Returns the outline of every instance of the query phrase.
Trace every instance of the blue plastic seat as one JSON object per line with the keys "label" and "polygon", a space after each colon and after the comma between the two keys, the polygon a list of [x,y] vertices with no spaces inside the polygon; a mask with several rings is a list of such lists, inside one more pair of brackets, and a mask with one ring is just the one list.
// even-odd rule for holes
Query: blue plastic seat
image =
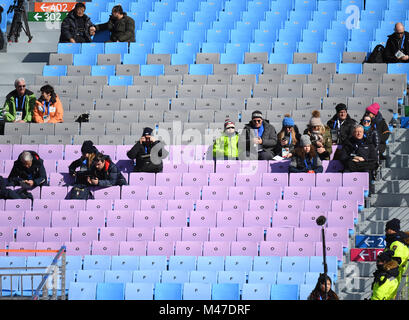
{"label": "blue plastic seat", "polygon": [[194,21],[206,24],[208,26],[210,26],[213,21],[217,20],[217,14],[218,13],[214,12],[196,11],[194,14]]}
{"label": "blue plastic seat", "polygon": [[126,42],[107,42],[109,43],[105,43],[105,50],[104,48],[105,54],[121,54],[122,59],[127,52],[128,54],[128,43]]}
{"label": "blue plastic seat", "polygon": [[67,72],[67,66],[63,65],[45,65],[43,68],[43,76],[65,76]]}
{"label": "blue plastic seat", "polygon": [[139,43],[153,43],[157,41],[159,36],[157,30],[137,30],[135,34],[135,41]]}
{"label": "blue plastic seat", "polygon": [[208,283],[194,283],[190,282],[192,283],[185,283],[183,286],[183,300],[211,300],[211,296],[212,284]]}
{"label": "blue plastic seat", "polygon": [[240,291],[239,284],[235,283],[217,283],[212,285],[212,300],[239,300],[240,298]]}
{"label": "blue plastic seat", "polygon": [[223,64],[240,64],[244,62],[244,54],[241,52],[237,52],[233,53],[231,52],[227,53],[227,52],[225,53],[221,53],[220,56],[220,63]]}
{"label": "blue plastic seat", "polygon": [[244,30],[231,30],[230,37],[230,39],[231,43],[248,42],[250,42],[249,43],[254,41],[254,35],[252,31]]}
{"label": "blue plastic seat", "polygon": [[299,287],[299,300],[308,300],[308,298],[311,293],[314,289],[315,288],[315,284],[316,283],[312,284],[308,283],[310,284],[301,284]]}
{"label": "blue plastic seat", "polygon": [[341,10],[345,11],[347,7],[352,5],[356,6],[361,10],[363,9],[364,5],[364,0],[342,0],[341,3]]}
{"label": "blue plastic seat", "polygon": [[269,56],[269,64],[291,64],[293,61],[293,52],[292,50],[286,53],[289,53],[284,55],[281,53],[271,53]]}
{"label": "blue plastic seat", "polygon": [[128,86],[133,84],[133,76],[122,75],[118,76],[114,76],[110,75],[108,79],[108,85],[113,86]]}
{"label": "blue plastic seat", "polygon": [[153,300],[154,283],[126,283],[125,286],[125,300]]}
{"label": "blue plastic seat", "polygon": [[82,269],[83,266],[81,265],[83,264],[81,256],[77,256],[67,255],[66,258],[66,270],[78,270]]}
{"label": "blue plastic seat", "polygon": [[226,256],[225,261],[225,270],[228,271],[241,271],[248,272],[252,270],[253,264],[253,257],[249,256]]}
{"label": "blue plastic seat", "polygon": [[277,284],[294,284],[298,285],[304,283],[305,279],[305,274],[302,272],[280,272],[278,273],[277,274]]}
{"label": "blue plastic seat", "polygon": [[99,283],[97,284],[96,293],[96,300],[124,300],[124,284],[122,283]]}
{"label": "blue plastic seat", "polygon": [[250,271],[248,275],[248,283],[263,283],[276,284],[277,280],[277,272],[265,271]]}
{"label": "blue plastic seat", "polygon": [[214,29],[229,29],[227,28],[233,29],[235,25],[236,22],[240,20],[241,16],[241,12],[239,11],[221,11],[219,15],[219,20],[213,22],[212,27]]}
{"label": "blue plastic seat", "polygon": [[111,76],[115,75],[115,65],[96,65],[92,66],[91,67],[91,76]]}
{"label": "blue plastic seat", "polygon": [[272,52],[273,44],[270,42],[258,42],[256,43],[250,43],[249,51],[250,53],[265,52],[270,53]]}
{"label": "blue plastic seat", "polygon": [[302,29],[300,28],[286,28],[284,27],[283,29],[279,30],[278,35],[278,40],[281,42],[297,42],[301,41],[302,35]]}
{"label": "blue plastic seat", "polygon": [[[305,284],[317,284],[318,279],[321,273],[319,272],[306,272],[305,275]],[[328,273],[328,275],[331,279],[333,285],[334,284],[338,281],[336,273]]]}
{"label": "blue plastic seat", "polygon": [[69,285],[69,289],[68,300],[95,300],[96,298],[96,291],[97,283],[95,282],[70,282]]}
{"label": "blue plastic seat", "polygon": [[272,28],[270,29],[260,28],[259,30],[255,30],[254,33],[254,42],[257,43],[273,43],[277,41],[278,39],[278,35],[276,30]]}
{"label": "blue plastic seat", "polygon": [[409,72],[409,64],[405,63],[397,63],[395,64],[388,64],[387,69],[388,73],[391,74],[400,74],[404,73],[408,74]]}
{"label": "blue plastic seat", "polygon": [[161,282],[164,283],[182,283],[189,282],[189,272],[185,270],[163,270],[161,274]]}
{"label": "blue plastic seat", "polygon": [[133,272],[133,282],[140,283],[138,282],[149,283],[153,283],[160,282],[161,271],[159,270],[148,270],[144,269],[146,270],[137,270]]}
{"label": "blue plastic seat", "polygon": [[205,41],[202,45],[202,52],[205,53],[224,53],[225,51],[225,43],[206,42]]}
{"label": "blue plastic seat", "polygon": [[28,256],[27,259],[27,267],[47,267],[52,264],[53,258],[52,256]]}
{"label": "blue plastic seat", "polygon": [[189,74],[194,75],[206,75],[213,74],[213,64],[190,64],[189,67]]}
{"label": "blue plastic seat", "polygon": [[323,52],[328,49],[332,49],[330,48],[336,49],[340,52],[343,52],[345,48],[345,42],[343,41],[338,41],[340,42],[334,41],[323,41],[322,44],[322,52]]}
{"label": "blue plastic seat", "polygon": [[325,39],[328,41],[341,42],[345,42],[349,40],[350,38],[349,31],[345,26],[343,27],[334,27],[330,29],[327,29]]}
{"label": "blue plastic seat", "polygon": [[312,70],[312,65],[310,64],[288,64],[287,71],[288,74],[311,74]]}
{"label": "blue plastic seat", "polygon": [[142,54],[152,53],[153,48],[153,44],[154,42],[147,43],[143,43],[131,42],[129,48],[129,53],[132,54],[139,54],[137,55],[144,53]]}
{"label": "blue plastic seat", "polygon": [[225,12],[233,11],[234,12],[246,11],[247,7],[247,2],[245,1],[235,1],[230,0],[225,2],[225,8],[224,6]]}
{"label": "blue plastic seat", "polygon": [[199,2],[192,1],[189,1],[185,2],[177,2],[177,8],[176,6],[177,12],[192,12],[192,13],[198,10],[199,8]]}
{"label": "blue plastic seat", "polygon": [[288,52],[296,52],[297,42],[290,42],[282,41],[278,41],[274,43],[274,53],[279,53],[285,54]]}
{"label": "blue plastic seat", "polygon": [[362,72],[362,64],[354,63],[340,63],[338,66],[338,73],[343,74],[348,73],[361,74]]}
{"label": "blue plastic seat", "polygon": [[112,270],[138,270],[139,268],[139,256],[127,256],[122,255],[118,256],[112,256],[111,267]]}
{"label": "blue plastic seat", "polygon": [[302,0],[295,0],[294,2],[294,6],[295,10],[304,11],[312,11],[316,10],[317,6],[317,1],[315,0],[306,0],[308,1]]}
{"label": "blue plastic seat", "polygon": [[182,287],[183,287],[181,283],[156,283],[155,285],[155,289],[154,300],[182,300]]}
{"label": "blue plastic seat", "polygon": [[225,258],[222,256],[198,256],[197,259],[197,270],[200,271],[215,271],[224,270],[225,268]]}
{"label": "blue plastic seat", "polygon": [[57,52],[63,54],[77,54],[81,53],[81,43],[58,43]]}
{"label": "blue plastic seat", "polygon": [[130,11],[133,12],[141,11],[142,12],[148,12],[152,10],[153,8],[153,2],[143,2],[140,1],[136,2],[132,2],[130,6]]}
{"label": "blue plastic seat", "polygon": [[310,40],[307,39],[298,43],[298,50],[296,51],[304,53],[320,52],[321,48],[321,43],[318,41],[314,42]]}
{"label": "blue plastic seat", "polygon": [[[321,256],[311,256],[309,265],[310,267],[309,271],[312,272],[322,272],[324,271],[323,266],[323,260]],[[330,273],[337,273],[338,266],[337,261],[337,257],[333,256],[327,256],[326,259],[329,274]]]}
{"label": "blue plastic seat", "polygon": [[317,11],[320,12],[338,11],[340,9],[340,5],[339,1],[318,1],[317,4]]}
{"label": "blue plastic seat", "polygon": [[237,74],[242,75],[254,74],[257,75],[262,74],[263,70],[262,64],[253,63],[251,64],[238,64],[237,68]]}
{"label": "blue plastic seat", "polygon": [[73,57],[73,65],[78,66],[91,65],[96,65],[97,63],[97,57],[95,54],[91,53],[82,53],[80,54],[74,54]]}
{"label": "blue plastic seat", "polygon": [[163,270],[167,270],[167,257],[165,256],[140,256],[140,270],[157,270],[161,271]]}
{"label": "blue plastic seat", "polygon": [[310,268],[309,267],[310,258],[309,257],[285,256],[286,257],[282,257],[281,262],[282,263],[281,267],[281,271],[286,272],[308,272]]}
{"label": "blue plastic seat", "polygon": [[182,41],[186,43],[202,43],[206,41],[206,31],[204,30],[185,30],[183,33],[182,37]]}
{"label": "blue plastic seat", "polygon": [[365,10],[383,10],[387,9],[388,5],[388,1],[367,0],[366,0],[365,6]]}
{"label": "blue plastic seat", "polygon": [[246,284],[246,272],[244,271],[219,271],[218,274],[218,283],[237,283],[240,285],[240,289],[245,282]]}
{"label": "blue plastic seat", "polygon": [[163,75],[164,73],[164,65],[141,65],[140,68],[140,75],[143,76],[154,76]]}
{"label": "blue plastic seat", "polygon": [[26,267],[27,258],[23,256],[1,256],[0,259],[0,268],[15,267]]}
{"label": "blue plastic seat", "polygon": [[270,297],[271,285],[267,283],[245,283],[244,285],[243,283],[242,296],[242,300],[270,300]]}
{"label": "blue plastic seat", "polygon": [[189,65],[194,63],[195,61],[195,54],[193,53],[177,53],[171,55],[171,65],[180,65],[187,64]]}
{"label": "blue plastic seat", "polygon": [[270,295],[271,300],[298,300],[299,286],[297,285],[279,284],[275,284],[277,285],[271,285],[271,297]]}
{"label": "blue plastic seat", "polygon": [[220,42],[224,43],[229,42],[230,38],[230,34],[229,30],[225,30],[221,29],[220,30],[212,29],[208,29],[206,33],[206,41],[209,42]]}
{"label": "blue plastic seat", "polygon": [[106,270],[105,273],[105,279],[104,277],[105,282],[110,283],[121,283],[132,282],[133,276],[133,272],[130,270]]}
{"label": "blue plastic seat", "polygon": [[91,42],[93,43],[82,43],[81,50],[81,54],[85,54],[89,55],[93,54],[97,55],[98,54],[102,54],[104,53],[105,45],[104,43],[97,43]]}
{"label": "blue plastic seat", "polygon": [[281,257],[277,256],[255,256],[254,259],[253,266],[253,270],[256,271],[264,271],[277,272],[281,271]]}
{"label": "blue plastic seat", "polygon": [[244,53],[249,51],[249,42],[241,42],[237,43],[227,43],[225,47],[225,52],[229,54],[243,54],[244,56]]}
{"label": "blue plastic seat", "polygon": [[147,57],[146,53],[143,53],[143,52],[139,54],[133,53],[125,54],[123,60],[123,64],[135,64],[144,65],[146,62],[146,57]]}
{"label": "blue plastic seat", "polygon": [[104,277],[105,271],[103,270],[96,270],[88,269],[86,270],[77,270],[77,281],[80,282],[104,282]]}
{"label": "blue plastic seat", "polygon": [[211,270],[200,271],[198,270],[192,270],[190,273],[190,282],[201,283],[217,283],[217,271]]}
{"label": "blue plastic seat", "polygon": [[182,40],[182,30],[162,30],[160,31],[159,32],[159,43],[162,43],[173,44],[173,48],[175,48],[175,43],[176,43]]}
{"label": "blue plastic seat", "polygon": [[189,271],[196,270],[196,264],[197,258],[194,256],[170,256],[169,259],[169,270],[180,270]]}
{"label": "blue plastic seat", "polygon": [[346,51],[349,52],[369,52],[369,44],[368,42],[356,41],[349,41],[346,46]]}
{"label": "blue plastic seat", "polygon": [[109,270],[111,266],[111,256],[105,255],[85,255],[84,257],[84,261],[83,266],[84,270],[91,270],[95,269],[102,270]]}
{"label": "blue plastic seat", "polygon": [[337,64],[341,63],[342,55],[339,51],[340,50],[327,50],[324,52],[319,52],[317,56],[317,63],[337,63]]}

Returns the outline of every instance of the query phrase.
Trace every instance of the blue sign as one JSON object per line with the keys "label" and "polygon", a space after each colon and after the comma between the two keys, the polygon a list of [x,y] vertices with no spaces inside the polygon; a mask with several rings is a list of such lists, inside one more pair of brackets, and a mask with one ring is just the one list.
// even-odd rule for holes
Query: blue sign
{"label": "blue sign", "polygon": [[385,248],[385,236],[373,236],[357,235],[355,238],[355,247],[358,248]]}

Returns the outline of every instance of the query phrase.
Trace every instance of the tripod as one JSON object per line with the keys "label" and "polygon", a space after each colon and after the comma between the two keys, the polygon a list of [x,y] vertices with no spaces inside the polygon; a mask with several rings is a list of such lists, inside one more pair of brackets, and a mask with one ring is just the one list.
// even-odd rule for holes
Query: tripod
{"label": "tripod", "polygon": [[[24,31],[28,38],[28,42],[30,43],[33,37],[30,32],[29,26],[28,23],[26,11],[24,5],[24,0],[18,0],[18,5],[13,5],[9,7],[8,13],[11,13],[14,9],[14,14],[12,22],[7,39],[9,41],[7,42],[12,42],[10,38],[14,37],[14,42],[18,42],[18,39],[22,30]],[[23,23],[22,21],[23,18]],[[24,27],[23,25],[24,22]]]}

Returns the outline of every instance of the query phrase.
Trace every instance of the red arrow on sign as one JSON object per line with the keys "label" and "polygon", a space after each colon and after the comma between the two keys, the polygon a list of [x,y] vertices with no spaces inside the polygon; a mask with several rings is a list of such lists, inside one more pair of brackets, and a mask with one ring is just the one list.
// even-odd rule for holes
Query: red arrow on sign
{"label": "red arrow on sign", "polygon": [[351,261],[360,262],[369,262],[376,261],[376,258],[379,253],[383,251],[383,249],[364,249],[353,248],[350,252]]}

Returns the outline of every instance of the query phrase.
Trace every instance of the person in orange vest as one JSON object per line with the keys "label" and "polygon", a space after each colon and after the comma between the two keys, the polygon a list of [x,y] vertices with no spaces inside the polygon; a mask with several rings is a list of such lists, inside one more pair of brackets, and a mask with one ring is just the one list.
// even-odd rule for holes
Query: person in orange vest
{"label": "person in orange vest", "polygon": [[33,113],[33,118],[34,122],[39,123],[59,123],[63,122],[63,107],[61,102],[58,96],[55,92],[53,87],[47,84],[40,88],[41,96],[36,102]]}

